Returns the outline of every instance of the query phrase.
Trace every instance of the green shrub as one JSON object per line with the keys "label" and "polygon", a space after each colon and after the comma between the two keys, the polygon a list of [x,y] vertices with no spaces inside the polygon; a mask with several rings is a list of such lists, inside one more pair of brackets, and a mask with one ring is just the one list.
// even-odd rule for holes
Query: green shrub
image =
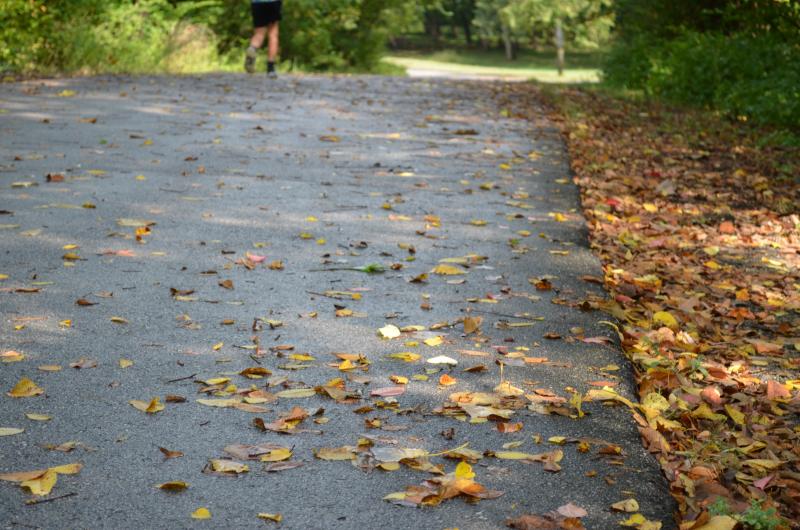
{"label": "green shrub", "polygon": [[293,0],[284,4],[284,18],[281,28],[282,59],[291,59],[303,67],[314,70],[371,70],[378,66],[388,38],[389,8],[399,2],[395,0],[329,0],[322,2],[315,0]]}
{"label": "green shrub", "polygon": [[3,0],[0,10],[0,71],[26,71],[45,61],[49,53],[47,35],[52,33],[53,23],[52,9],[48,9],[43,0]]}
{"label": "green shrub", "polygon": [[[229,62],[239,68],[242,53],[252,30],[249,0],[2,0],[0,11],[0,71],[51,73],[56,72],[193,72],[225,68]],[[348,70],[371,71],[378,68],[392,21],[392,9],[410,0],[293,0],[285,2],[281,36],[282,59],[290,59],[301,68],[313,70]]]}
{"label": "green shrub", "polygon": [[800,44],[786,41],[776,36],[742,34],[700,33],[687,31],[675,39],[659,40],[646,36],[639,36],[619,42],[611,52],[605,70],[606,79],[611,85],[642,90],[646,93],[672,101],[719,109],[736,117],[743,117],[754,122],[769,124],[796,130],[800,127],[800,61],[795,60],[800,52]]}

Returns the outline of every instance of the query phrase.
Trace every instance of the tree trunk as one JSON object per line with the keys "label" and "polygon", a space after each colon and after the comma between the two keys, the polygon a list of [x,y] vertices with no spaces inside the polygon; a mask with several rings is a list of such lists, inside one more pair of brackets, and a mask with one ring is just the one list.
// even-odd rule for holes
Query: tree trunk
{"label": "tree trunk", "polygon": [[563,77],[564,65],[565,61],[564,38],[563,30],[561,21],[559,18],[556,22],[555,33],[555,42],[557,50],[557,61],[558,75]]}
{"label": "tree trunk", "polygon": [[462,23],[465,37],[466,43],[471,46],[472,44],[472,40],[471,21],[465,19]]}
{"label": "tree trunk", "polygon": [[503,23],[502,28],[502,39],[504,44],[505,52],[506,59],[510,61],[515,59],[515,55],[513,42],[511,38],[510,31],[507,25]]}
{"label": "tree trunk", "polygon": [[429,11],[425,13],[425,27],[427,35],[433,40],[436,45],[438,45],[441,37],[440,24],[439,18],[437,13]]}

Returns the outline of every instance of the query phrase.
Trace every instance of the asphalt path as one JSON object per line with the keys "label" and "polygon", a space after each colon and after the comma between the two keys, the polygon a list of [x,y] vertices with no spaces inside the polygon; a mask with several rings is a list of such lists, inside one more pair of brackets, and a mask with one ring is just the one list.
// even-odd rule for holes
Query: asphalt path
{"label": "asphalt path", "polygon": [[[199,77],[99,77],[0,84],[0,275],[0,427],[25,429],[19,434],[0,436],[0,473],[36,470],[80,462],[80,473],[60,475],[48,496],[35,496],[15,482],[0,480],[0,528],[210,528],[278,526],[257,513],[282,514],[281,528],[354,528],[487,529],[504,527],[507,518],[550,512],[570,503],[584,509],[586,528],[615,528],[632,514],[612,511],[611,504],[634,497],[642,515],[671,529],[673,504],[655,459],[644,450],[630,409],[599,402],[583,403],[580,418],[573,397],[607,385],[632,400],[633,380],[606,314],[584,309],[603,294],[596,281],[603,273],[590,251],[564,145],[540,109],[524,109],[537,119],[520,119],[501,83],[370,77],[285,77],[271,83],[258,76],[214,75]],[[440,475],[394,463],[389,448],[424,450],[445,473],[453,473],[465,448],[473,450],[474,482],[505,494],[489,500],[444,499],[438,506],[402,506],[383,498]],[[227,445],[268,443],[291,449],[294,468],[268,472],[269,463],[247,460],[248,472],[230,475],[208,472],[209,460],[231,458]],[[455,392],[519,393],[503,402],[514,414],[479,423],[452,404]],[[337,401],[320,391],[307,398],[279,393],[322,385],[341,377],[350,398]],[[558,472],[541,462],[496,458],[498,451],[563,454]],[[287,434],[271,431],[269,425],[296,406],[311,414]],[[321,460],[315,450],[351,446],[352,460]],[[30,398],[7,395],[25,377],[44,391]],[[158,397],[165,409],[148,415],[128,402]],[[238,375],[247,368],[266,368],[272,375],[257,380]],[[398,338],[382,338],[377,331],[387,325],[408,329]],[[168,481],[186,481],[185,491],[169,492],[156,487]],[[206,406],[197,399],[227,400],[240,408]],[[401,386],[401,396],[371,396],[372,391]],[[405,351],[420,356],[411,363],[387,356]],[[190,518],[200,506],[210,510],[210,520]],[[425,362],[438,356],[453,358],[457,366]],[[343,271],[373,264],[385,272]],[[184,454],[168,459],[159,447]],[[263,418],[266,432],[253,424]]]}

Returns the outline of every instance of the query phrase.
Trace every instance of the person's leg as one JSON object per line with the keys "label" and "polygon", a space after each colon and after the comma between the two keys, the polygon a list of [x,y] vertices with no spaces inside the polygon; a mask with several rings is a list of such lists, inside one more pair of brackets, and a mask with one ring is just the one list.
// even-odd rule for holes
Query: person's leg
{"label": "person's leg", "polygon": [[268,33],[268,27],[256,27],[251,38],[250,43],[250,47],[256,49],[256,50],[261,48]]}
{"label": "person's leg", "polygon": [[278,54],[279,48],[279,22],[274,22],[266,28],[268,36],[268,60],[273,63],[275,62]]}
{"label": "person's leg", "polygon": [[255,73],[255,63],[257,56],[257,50],[262,47],[267,34],[267,27],[262,26],[260,27],[255,27],[250,42],[250,44],[246,52],[245,61],[245,70],[249,73]]}

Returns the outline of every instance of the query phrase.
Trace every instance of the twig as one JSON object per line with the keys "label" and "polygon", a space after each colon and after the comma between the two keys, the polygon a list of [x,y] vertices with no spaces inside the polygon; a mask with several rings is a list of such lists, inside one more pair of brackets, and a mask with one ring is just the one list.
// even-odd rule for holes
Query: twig
{"label": "twig", "polygon": [[509,318],[513,318],[532,321],[537,321],[537,317],[528,317],[515,315],[483,310],[471,309],[471,312],[475,313],[488,314],[501,317]]}
{"label": "twig", "polygon": [[77,495],[76,491],[75,492],[67,493],[59,496],[45,499],[35,499],[29,500],[24,503],[27,505],[35,505],[54,501],[70,497]]}
{"label": "twig", "polygon": [[181,381],[193,378],[194,377],[198,374],[196,373],[192,374],[187,376],[174,379],[167,381],[167,383],[172,383]]}

